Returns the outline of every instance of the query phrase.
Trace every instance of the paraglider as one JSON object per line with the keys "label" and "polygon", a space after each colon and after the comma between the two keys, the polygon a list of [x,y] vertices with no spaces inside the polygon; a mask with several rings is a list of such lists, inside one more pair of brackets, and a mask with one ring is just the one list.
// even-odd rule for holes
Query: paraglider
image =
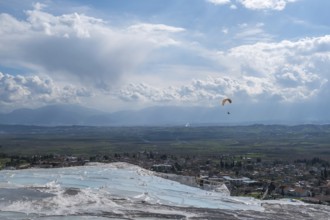
{"label": "paraglider", "polygon": [[[221,103],[222,103],[222,107],[223,106],[228,102],[230,105],[232,102],[233,101],[229,98],[224,98]],[[228,110],[227,113],[228,115],[231,114]]]}
{"label": "paraglider", "polygon": [[227,103],[225,102],[232,103],[232,100],[230,98],[226,98],[222,100],[222,106],[223,106]]}

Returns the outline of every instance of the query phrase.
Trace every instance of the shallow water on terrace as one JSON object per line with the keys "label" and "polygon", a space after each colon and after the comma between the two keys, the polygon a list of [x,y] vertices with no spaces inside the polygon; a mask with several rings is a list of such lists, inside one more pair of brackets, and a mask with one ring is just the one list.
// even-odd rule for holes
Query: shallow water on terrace
{"label": "shallow water on terrace", "polygon": [[[0,171],[0,184],[2,187],[2,194],[0,193],[0,215],[1,219],[14,219],[10,217],[3,217],[6,215],[11,215],[15,212],[24,213],[37,213],[42,215],[44,219],[58,219],[55,215],[80,215],[88,210],[89,213],[93,213],[98,217],[100,212],[112,212],[119,215],[123,210],[138,209],[140,213],[146,210],[135,207],[142,202],[158,205],[169,205],[179,207],[209,208],[231,210],[241,210],[264,211],[260,201],[252,198],[231,197],[221,193],[202,190],[198,188],[188,186],[153,175],[153,173],[136,166],[123,163],[116,163],[114,164],[100,164],[88,166],[48,169],[6,170]],[[97,219],[86,216],[78,219]],[[75,219],[74,216],[69,219]],[[5,190],[12,190],[11,192]]]}

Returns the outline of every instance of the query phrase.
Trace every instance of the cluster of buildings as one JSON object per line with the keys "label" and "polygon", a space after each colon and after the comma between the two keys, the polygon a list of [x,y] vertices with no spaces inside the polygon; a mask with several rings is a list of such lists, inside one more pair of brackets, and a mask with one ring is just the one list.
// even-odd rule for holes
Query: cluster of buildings
{"label": "cluster of buildings", "polygon": [[232,196],[251,196],[261,199],[272,199],[287,198],[298,199],[306,202],[330,205],[330,179],[329,164],[325,161],[318,159],[290,161],[263,161],[259,158],[255,158],[226,156],[219,160],[209,159],[203,159],[196,157],[189,160],[188,165],[179,163],[182,169],[178,172],[173,164],[187,160],[180,160],[175,162],[170,160],[165,163],[152,165],[150,169],[160,172],[170,172],[176,171],[182,175],[194,175],[196,179],[196,186],[212,190],[217,190],[225,185]]}

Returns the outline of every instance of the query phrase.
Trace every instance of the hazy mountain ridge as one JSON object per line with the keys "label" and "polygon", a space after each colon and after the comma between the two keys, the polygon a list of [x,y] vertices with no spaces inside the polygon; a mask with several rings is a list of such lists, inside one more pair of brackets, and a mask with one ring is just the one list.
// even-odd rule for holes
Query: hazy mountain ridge
{"label": "hazy mountain ridge", "polygon": [[[240,124],[252,124],[256,123],[275,124],[285,124],[284,121],[277,119],[270,119],[262,121],[254,121],[250,114],[243,111],[228,114],[225,110],[220,107],[189,107],[167,106],[156,106],[134,111],[119,111],[112,113],[108,113],[97,110],[76,105],[52,105],[34,109],[18,109],[11,112],[10,113],[0,114],[0,124],[19,125],[37,125],[50,126],[73,125],[113,126],[141,126],[145,125],[149,126],[156,125],[217,125]],[[287,124],[314,123],[310,121],[305,122],[301,121],[286,121]]]}
{"label": "hazy mountain ridge", "polygon": [[112,113],[107,113],[96,110],[75,105],[53,105],[34,109],[18,109],[6,114],[0,114],[0,123],[3,124],[40,125],[59,126],[57,125],[98,125],[102,126],[141,125],[176,125],[180,124],[184,125],[190,122],[199,123],[211,123],[210,116],[214,114],[215,110],[214,108],[210,108],[196,107],[192,108],[188,107],[151,107],[136,111],[120,111]]}
{"label": "hazy mountain ridge", "polygon": [[93,109],[85,108],[75,105],[50,105],[52,106],[47,106],[35,109],[18,109],[6,114],[0,114],[0,123],[5,124],[11,124],[34,125],[83,125],[86,118],[90,117],[97,114],[102,114],[102,112]]}

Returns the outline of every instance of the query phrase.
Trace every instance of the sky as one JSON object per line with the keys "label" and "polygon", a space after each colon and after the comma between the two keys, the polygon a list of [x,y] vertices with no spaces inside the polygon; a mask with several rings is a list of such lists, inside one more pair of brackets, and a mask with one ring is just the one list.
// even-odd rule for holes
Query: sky
{"label": "sky", "polygon": [[76,104],[110,112],[128,109],[140,109],[151,106],[194,106],[217,107],[223,98],[229,97],[233,100],[232,107],[252,109],[256,106],[263,111],[263,116],[289,112],[305,113],[300,116],[318,120],[330,120],[329,108],[330,92],[330,16],[328,12],[330,1],[326,0],[154,0],[46,0],[42,1],[28,0],[0,0],[0,112],[8,112],[18,108],[35,108],[55,104]]}

